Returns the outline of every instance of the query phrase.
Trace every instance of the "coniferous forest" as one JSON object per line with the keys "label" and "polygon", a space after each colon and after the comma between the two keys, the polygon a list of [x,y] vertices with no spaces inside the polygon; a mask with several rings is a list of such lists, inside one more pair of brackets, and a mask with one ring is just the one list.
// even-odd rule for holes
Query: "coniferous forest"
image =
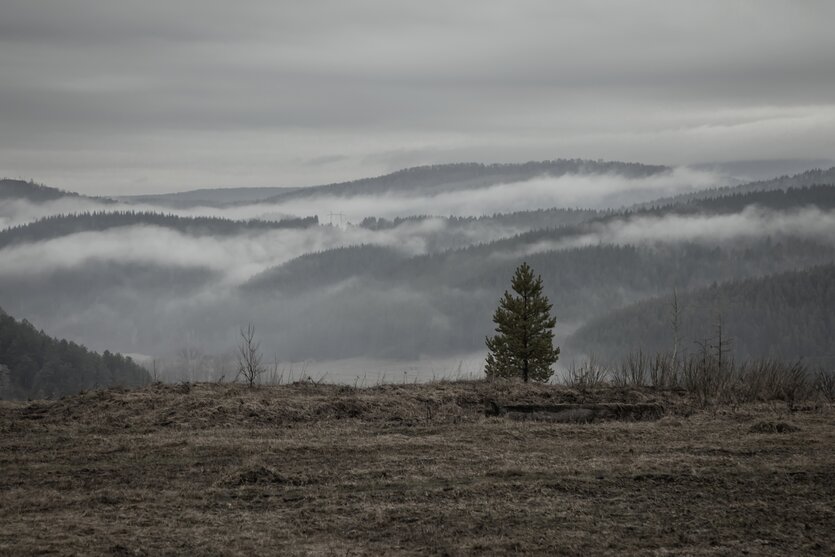
{"label": "coniferous forest", "polygon": [[102,388],[115,385],[126,386],[141,386],[151,381],[147,370],[126,357],[106,351],[101,354],[95,353],[76,343],[52,338],[24,319],[20,321],[0,310],[0,398],[54,398],[89,389]]}

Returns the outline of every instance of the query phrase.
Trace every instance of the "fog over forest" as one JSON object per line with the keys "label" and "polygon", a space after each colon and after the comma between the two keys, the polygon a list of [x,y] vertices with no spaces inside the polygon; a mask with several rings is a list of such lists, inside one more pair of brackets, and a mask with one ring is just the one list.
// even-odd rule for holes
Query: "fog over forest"
{"label": "fog over forest", "polygon": [[[98,351],[109,350],[130,354],[144,364],[156,361],[157,372],[169,379],[215,379],[232,375],[239,328],[252,323],[275,372],[346,381],[417,380],[456,375],[479,376],[482,368],[485,336],[492,331],[491,314],[515,267],[526,259],[543,278],[558,320],[556,342],[564,348],[558,369],[596,354],[618,357],[617,346],[588,342],[588,326],[632,304],[723,283],[835,263],[835,170],[812,170],[789,177],[743,184],[735,177],[688,169],[583,161],[548,161],[523,165],[451,165],[407,170],[373,179],[269,194],[262,200],[229,201],[235,190],[226,190],[224,202],[189,201],[187,196],[140,198],[89,198],[8,179],[0,211],[6,228],[0,232],[0,307],[10,314],[31,321],[51,335],[72,340]],[[826,359],[829,353],[797,354],[783,345],[781,356]],[[718,301],[708,322],[727,312]],[[749,333],[744,323],[734,322],[741,340]],[[528,176],[527,180],[504,183],[507,174]],[[816,327],[829,327],[825,315]]]}

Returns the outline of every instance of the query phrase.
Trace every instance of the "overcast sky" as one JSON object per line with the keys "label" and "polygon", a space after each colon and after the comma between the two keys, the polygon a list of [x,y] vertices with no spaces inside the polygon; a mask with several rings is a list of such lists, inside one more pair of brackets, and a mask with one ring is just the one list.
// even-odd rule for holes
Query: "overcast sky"
{"label": "overcast sky", "polygon": [[508,162],[566,157],[599,158],[670,164],[769,158],[835,158],[835,1],[702,0],[698,1],[514,1],[458,0],[454,2],[337,1],[1,0],[0,11],[0,176],[22,177],[81,192],[121,194],[227,186],[299,186],[363,177],[413,165],[460,161]]}

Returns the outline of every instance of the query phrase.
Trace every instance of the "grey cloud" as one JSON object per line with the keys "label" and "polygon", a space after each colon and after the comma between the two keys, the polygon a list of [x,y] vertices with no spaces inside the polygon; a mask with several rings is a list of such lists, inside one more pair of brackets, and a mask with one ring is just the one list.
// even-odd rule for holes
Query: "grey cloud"
{"label": "grey cloud", "polygon": [[590,232],[560,240],[539,242],[529,245],[523,250],[523,254],[531,254],[605,244],[624,245],[645,245],[678,244],[688,242],[701,243],[709,245],[721,245],[735,242],[739,244],[768,237],[788,237],[816,241],[835,246],[835,211],[824,211],[817,208],[810,208],[781,212],[751,206],[738,213],[723,215],[666,215],[661,217],[645,216],[596,224]]}
{"label": "grey cloud", "polygon": [[[519,2],[393,3],[380,1],[340,2],[248,2],[244,7],[213,1],[119,3],[85,0],[74,3],[5,1],[0,19],[0,59],[5,75],[0,85],[0,173],[45,179],[72,170],[58,185],[99,193],[129,193],[143,177],[157,190],[187,181],[192,188],[232,183],[244,186],[280,182],[283,186],[334,181],[387,170],[384,153],[420,153],[420,162],[448,153],[482,161],[514,161],[557,156],[628,159],[671,164],[715,160],[832,156],[835,102],[835,40],[830,29],[835,7],[828,2],[733,4],[725,2]],[[200,145],[180,162],[161,164],[172,145]],[[78,151],[96,153],[102,162],[72,163]],[[304,162],[337,152],[346,158],[312,166]],[[143,173],[121,161],[129,153],[145,164]],[[236,134],[248,134],[246,146],[261,145],[263,153],[247,153]],[[251,171],[243,175],[233,160],[245,156]],[[107,177],[121,171],[118,181]]]}

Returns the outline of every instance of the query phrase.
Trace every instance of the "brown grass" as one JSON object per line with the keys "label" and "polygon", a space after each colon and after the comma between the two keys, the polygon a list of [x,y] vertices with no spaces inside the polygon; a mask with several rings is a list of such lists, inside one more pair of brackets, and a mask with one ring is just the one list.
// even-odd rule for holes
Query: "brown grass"
{"label": "brown grass", "polygon": [[[785,404],[760,404],[694,410],[683,393],[607,387],[583,391],[553,386],[465,382],[374,387],[369,389],[307,384],[249,389],[236,385],[158,385],[134,391],[96,391],[54,402],[0,403],[0,554],[103,554],[126,555],[203,554],[488,554],[611,555],[831,555],[835,549],[835,411],[825,403],[789,414]],[[657,421],[614,421],[586,424],[484,417],[486,400],[505,405],[613,404],[662,404],[667,414]]]}

